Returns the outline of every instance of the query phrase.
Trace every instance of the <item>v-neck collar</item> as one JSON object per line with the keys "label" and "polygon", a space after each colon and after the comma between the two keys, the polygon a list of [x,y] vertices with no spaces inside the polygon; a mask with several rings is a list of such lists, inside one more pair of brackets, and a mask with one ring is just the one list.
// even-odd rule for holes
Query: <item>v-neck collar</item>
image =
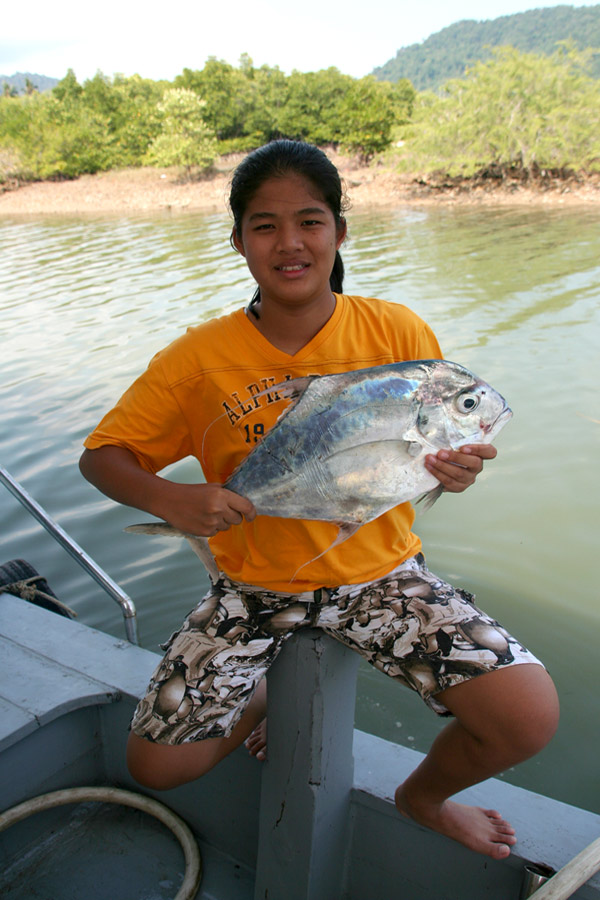
{"label": "v-neck collar", "polygon": [[345,303],[343,295],[334,293],[336,304],[334,311],[328,320],[310,341],[294,354],[290,354],[278,348],[273,344],[253,325],[244,308],[234,314],[236,322],[243,331],[247,340],[251,340],[269,360],[276,362],[292,361],[299,362],[311,356],[322,343],[327,340],[337,327],[342,316]]}

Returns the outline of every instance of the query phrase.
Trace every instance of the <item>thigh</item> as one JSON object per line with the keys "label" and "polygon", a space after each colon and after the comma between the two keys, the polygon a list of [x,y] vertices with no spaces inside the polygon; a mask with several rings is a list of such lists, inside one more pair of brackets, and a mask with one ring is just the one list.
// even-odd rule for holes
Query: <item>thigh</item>
{"label": "thigh", "polygon": [[228,737],[241,717],[256,689],[288,636],[296,629],[310,620],[309,604],[292,595],[272,593],[234,583],[225,578],[215,584],[164,647],[165,655],[152,676],[148,690],[135,711],[131,727],[134,734],[164,744],[178,744],[210,738]]}
{"label": "thigh", "polygon": [[451,585],[429,571],[420,553],[383,578],[366,585],[344,586],[331,592],[329,605],[324,610],[319,624],[332,635],[357,651],[373,666],[419,693],[425,702],[439,714],[448,715],[450,711],[434,696],[450,687],[487,672],[521,663],[540,662],[496,621],[484,613],[476,606],[472,595]]}

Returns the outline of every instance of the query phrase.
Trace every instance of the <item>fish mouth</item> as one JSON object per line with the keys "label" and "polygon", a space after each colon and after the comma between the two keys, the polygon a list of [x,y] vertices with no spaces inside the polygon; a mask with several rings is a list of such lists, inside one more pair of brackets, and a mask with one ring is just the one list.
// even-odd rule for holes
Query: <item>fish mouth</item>
{"label": "fish mouth", "polygon": [[492,423],[483,426],[482,430],[485,435],[497,433],[512,417],[513,413],[510,407],[506,406]]}

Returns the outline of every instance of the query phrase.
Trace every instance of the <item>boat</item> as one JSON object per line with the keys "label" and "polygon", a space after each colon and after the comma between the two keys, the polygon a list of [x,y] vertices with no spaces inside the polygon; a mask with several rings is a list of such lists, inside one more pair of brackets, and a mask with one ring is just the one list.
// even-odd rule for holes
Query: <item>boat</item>
{"label": "boat", "polygon": [[[493,778],[458,795],[462,801],[500,809],[516,827],[519,841],[506,861],[486,858],[399,815],[392,800],[395,788],[419,762],[423,754],[354,729],[355,688],[358,656],[320,632],[306,629],[291,638],[268,674],[269,759],[261,764],[240,747],[204,778],[173,790],[157,793],[135,784],[124,763],[129,719],[160,657],[137,645],[134,606],[128,598],[2,468],[0,480],[124,608],[125,637],[117,638],[45,608],[0,588],[0,895],[7,900],[37,897],[130,900],[143,897],[212,900],[505,900],[545,894],[578,858],[577,876],[562,893],[547,893],[555,900],[570,896],[584,900],[600,900],[600,816]],[[187,874],[196,866],[191,885]]]}

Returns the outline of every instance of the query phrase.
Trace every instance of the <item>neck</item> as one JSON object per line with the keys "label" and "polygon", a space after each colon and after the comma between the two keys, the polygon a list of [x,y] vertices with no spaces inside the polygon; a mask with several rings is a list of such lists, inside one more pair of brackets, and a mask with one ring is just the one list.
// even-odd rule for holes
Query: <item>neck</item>
{"label": "neck", "polygon": [[321,301],[312,305],[299,308],[292,306],[276,307],[270,303],[261,300],[253,306],[251,311],[247,311],[249,320],[266,339],[280,350],[293,355],[309,343],[331,318],[336,307],[336,297],[330,292],[325,302]]}

